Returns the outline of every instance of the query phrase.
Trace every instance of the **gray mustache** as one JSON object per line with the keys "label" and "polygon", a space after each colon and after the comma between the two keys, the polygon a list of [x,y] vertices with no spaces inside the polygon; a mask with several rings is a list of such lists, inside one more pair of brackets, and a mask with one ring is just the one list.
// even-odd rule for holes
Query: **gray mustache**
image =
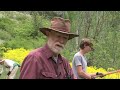
{"label": "gray mustache", "polygon": [[64,45],[57,44],[57,46],[64,48]]}

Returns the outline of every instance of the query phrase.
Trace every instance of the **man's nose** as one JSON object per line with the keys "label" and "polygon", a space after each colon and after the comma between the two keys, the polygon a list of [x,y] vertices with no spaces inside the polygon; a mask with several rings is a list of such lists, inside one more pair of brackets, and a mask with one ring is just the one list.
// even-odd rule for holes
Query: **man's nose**
{"label": "man's nose", "polygon": [[66,43],[65,42],[64,38],[59,38],[59,42],[62,44]]}

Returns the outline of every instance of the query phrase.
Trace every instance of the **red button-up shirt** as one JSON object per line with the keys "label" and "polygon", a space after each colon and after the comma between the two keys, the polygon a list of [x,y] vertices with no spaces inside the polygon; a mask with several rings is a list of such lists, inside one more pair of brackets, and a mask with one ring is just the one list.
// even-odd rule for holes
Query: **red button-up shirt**
{"label": "red button-up shirt", "polygon": [[36,49],[29,54],[24,60],[21,67],[20,74],[20,79],[64,79],[69,78],[69,77],[73,79],[74,77],[72,70],[68,61],[63,57],[59,54],[58,57],[57,63],[52,59],[53,53],[48,47],[47,43],[44,47]]}

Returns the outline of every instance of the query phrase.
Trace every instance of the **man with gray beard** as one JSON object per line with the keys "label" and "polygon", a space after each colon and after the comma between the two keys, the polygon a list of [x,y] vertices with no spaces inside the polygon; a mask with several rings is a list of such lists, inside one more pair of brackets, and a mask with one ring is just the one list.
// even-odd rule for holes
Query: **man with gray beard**
{"label": "man with gray beard", "polygon": [[56,17],[51,20],[51,27],[49,28],[40,28],[40,30],[46,37],[47,35],[47,43],[42,47],[32,51],[24,60],[21,67],[20,74],[20,79],[74,79],[74,75],[71,68],[69,63],[67,59],[66,59],[60,54],[61,52],[64,48],[68,40],[69,40],[75,37],[77,37],[79,36],[73,33],[70,33],[70,21],[68,19],[64,19],[59,17]]}

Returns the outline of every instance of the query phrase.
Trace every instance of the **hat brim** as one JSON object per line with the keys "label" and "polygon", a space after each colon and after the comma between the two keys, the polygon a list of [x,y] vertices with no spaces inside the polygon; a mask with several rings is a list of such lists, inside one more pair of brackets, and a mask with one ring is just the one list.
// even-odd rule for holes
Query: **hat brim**
{"label": "hat brim", "polygon": [[40,28],[39,30],[45,35],[47,36],[46,31],[52,31],[50,30],[57,32],[64,34],[70,35],[69,36],[68,40],[69,40],[75,37],[78,37],[79,35],[73,33],[69,33],[60,31],[54,29],[48,28]]}

